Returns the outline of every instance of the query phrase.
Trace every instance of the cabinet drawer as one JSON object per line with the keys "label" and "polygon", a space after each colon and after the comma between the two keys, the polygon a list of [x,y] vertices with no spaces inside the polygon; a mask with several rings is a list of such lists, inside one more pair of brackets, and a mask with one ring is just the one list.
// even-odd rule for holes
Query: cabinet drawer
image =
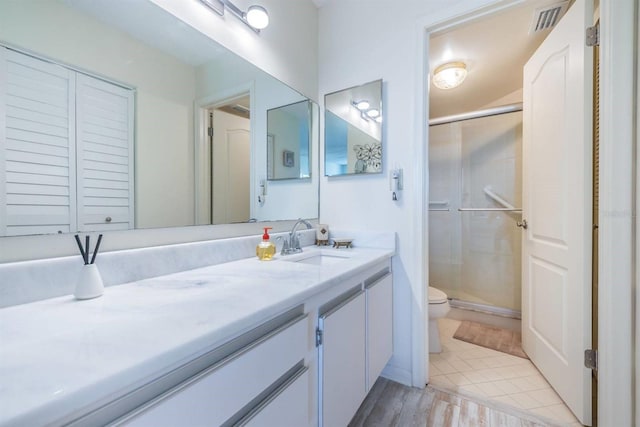
{"label": "cabinet drawer", "polygon": [[156,399],[140,412],[123,423],[132,426],[220,425],[223,423],[282,376],[305,356],[307,343],[308,321],[306,316],[290,326],[245,347],[225,359],[188,380]]}
{"label": "cabinet drawer", "polygon": [[257,408],[255,414],[238,423],[238,426],[257,427],[275,427],[290,426],[303,427],[309,425],[309,404],[310,400],[309,391],[309,369],[305,367],[289,381],[273,393],[271,397],[259,408]]}

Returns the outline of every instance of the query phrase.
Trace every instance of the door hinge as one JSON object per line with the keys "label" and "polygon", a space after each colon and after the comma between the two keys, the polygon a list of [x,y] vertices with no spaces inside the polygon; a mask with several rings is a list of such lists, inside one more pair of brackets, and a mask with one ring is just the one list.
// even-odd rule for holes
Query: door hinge
{"label": "door hinge", "polygon": [[316,347],[319,347],[323,342],[323,331],[318,328],[316,330]]}
{"label": "door hinge", "polygon": [[597,350],[591,349],[587,349],[584,353],[584,363],[585,367],[592,370],[597,371]]}
{"label": "door hinge", "polygon": [[595,25],[586,29],[586,45],[589,46],[599,46],[599,40],[600,42],[599,35],[599,23]]}
{"label": "door hinge", "polygon": [[209,137],[213,137],[213,133],[214,131],[213,127],[209,127],[208,130],[208,135]]}

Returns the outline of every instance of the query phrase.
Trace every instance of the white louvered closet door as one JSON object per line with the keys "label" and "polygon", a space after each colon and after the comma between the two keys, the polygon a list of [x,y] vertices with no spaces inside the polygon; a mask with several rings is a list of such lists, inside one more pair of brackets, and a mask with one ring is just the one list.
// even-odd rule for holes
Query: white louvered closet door
{"label": "white louvered closet door", "polygon": [[127,230],[134,227],[134,209],[133,132],[134,100],[132,91],[83,74],[77,74],[77,149],[78,215],[79,231]]}
{"label": "white louvered closet door", "polygon": [[134,227],[133,133],[134,113],[134,98],[133,91],[46,61],[0,46],[0,236],[82,231],[125,230]]}
{"label": "white louvered closet door", "polygon": [[70,232],[76,229],[75,126],[74,72],[63,67],[24,55],[0,46],[0,159],[0,235],[14,235]]}

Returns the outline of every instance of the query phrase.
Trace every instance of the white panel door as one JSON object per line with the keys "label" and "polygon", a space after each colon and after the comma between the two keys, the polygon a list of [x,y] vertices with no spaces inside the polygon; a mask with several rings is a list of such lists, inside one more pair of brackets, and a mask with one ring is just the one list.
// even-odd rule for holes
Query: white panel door
{"label": "white panel door", "polygon": [[75,126],[75,106],[74,91],[75,73],[65,68],[0,46],[0,198],[5,201],[0,209],[0,235],[38,234],[76,231]]}
{"label": "white panel door", "polygon": [[77,163],[78,185],[78,215],[80,231],[124,230],[134,228],[134,177],[133,134],[134,100],[133,91],[83,74],[77,75]]}
{"label": "white panel door", "polygon": [[211,162],[212,166],[211,176],[212,202],[211,208],[213,224],[223,224],[235,222],[247,222],[250,217],[250,123],[249,119],[230,114],[220,110],[213,110],[213,126],[214,132],[211,152],[212,156]]}
{"label": "white panel door", "polygon": [[235,129],[233,130],[228,130],[226,136],[228,160],[227,177],[228,193],[227,206],[227,221],[231,223],[246,222],[250,219],[250,172],[249,168],[250,162],[250,134],[248,130],[242,129]]}
{"label": "white panel door", "polygon": [[523,349],[581,422],[591,425],[591,372],[583,366],[583,351],[591,346],[591,194],[592,134],[591,130],[592,98],[592,51],[585,46],[585,29],[592,20],[591,0],[577,0],[524,67],[523,154],[523,217],[528,223],[523,239]]}

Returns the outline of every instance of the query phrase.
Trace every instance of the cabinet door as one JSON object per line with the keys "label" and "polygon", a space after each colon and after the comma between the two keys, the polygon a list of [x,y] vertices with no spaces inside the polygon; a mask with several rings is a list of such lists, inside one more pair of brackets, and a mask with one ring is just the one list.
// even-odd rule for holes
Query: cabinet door
{"label": "cabinet door", "polygon": [[376,280],[371,284],[365,283],[366,289],[367,323],[367,392],[371,388],[391,357],[393,350],[393,306],[392,277],[389,272],[383,277]]}
{"label": "cabinet door", "polygon": [[320,425],[327,427],[333,427],[346,426],[349,422],[366,395],[365,338],[365,294],[360,290],[319,317],[319,327],[322,332],[322,343],[319,347],[320,387]]}

